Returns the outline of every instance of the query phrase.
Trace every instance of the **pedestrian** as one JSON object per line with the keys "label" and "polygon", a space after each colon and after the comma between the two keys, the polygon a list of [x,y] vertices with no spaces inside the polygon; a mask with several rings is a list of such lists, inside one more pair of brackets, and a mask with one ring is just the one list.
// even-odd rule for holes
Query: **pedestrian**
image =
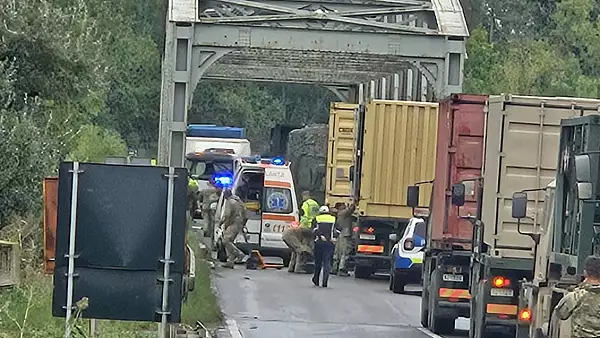
{"label": "pedestrian", "polygon": [[232,194],[231,189],[226,189],[223,193],[226,202],[223,217],[220,222],[223,227],[223,245],[224,245],[227,257],[227,262],[223,264],[223,267],[233,268],[236,260],[245,258],[245,254],[240,249],[235,246],[235,240],[242,231],[248,218],[246,208],[242,200],[238,197]]}
{"label": "pedestrian", "polygon": [[559,319],[564,320],[571,318],[571,337],[576,338],[585,338],[600,337],[600,257],[596,256],[590,256],[585,260],[584,267],[584,281],[571,292],[564,296],[557,305],[554,311]]}
{"label": "pedestrian", "polygon": [[340,233],[335,245],[332,274],[336,274],[339,276],[349,276],[347,269],[347,261],[352,248],[352,230],[354,218],[353,214],[355,210],[355,205],[353,202],[349,207],[344,203],[342,203],[336,207],[337,211],[337,217],[336,228]]}
{"label": "pedestrian", "polygon": [[319,286],[319,282],[322,269],[322,278],[321,287],[328,287],[328,280],[331,267],[331,259],[333,255],[334,243],[337,236],[335,226],[336,218],[330,212],[329,208],[326,205],[319,208],[319,215],[316,216],[313,222],[313,228],[316,236],[314,250],[314,259],[315,263],[312,281],[315,286]]}

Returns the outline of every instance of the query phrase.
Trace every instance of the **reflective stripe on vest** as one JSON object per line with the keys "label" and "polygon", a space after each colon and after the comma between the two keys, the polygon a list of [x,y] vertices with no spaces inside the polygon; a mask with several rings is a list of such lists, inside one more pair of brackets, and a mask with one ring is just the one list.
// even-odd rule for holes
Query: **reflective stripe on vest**
{"label": "reflective stripe on vest", "polygon": [[317,215],[315,219],[318,225],[321,224],[327,224],[331,226],[331,231],[330,235],[332,240],[334,240],[337,238],[335,230],[335,227],[336,217],[332,215],[328,214],[319,214],[321,215]]}

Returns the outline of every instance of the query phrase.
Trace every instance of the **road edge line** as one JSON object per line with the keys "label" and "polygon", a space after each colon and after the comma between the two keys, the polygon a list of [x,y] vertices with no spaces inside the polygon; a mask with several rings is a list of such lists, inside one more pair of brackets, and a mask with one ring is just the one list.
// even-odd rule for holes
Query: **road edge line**
{"label": "road edge line", "polygon": [[425,328],[417,328],[417,329],[430,337],[435,338],[443,338],[443,337],[437,334],[436,334]]}
{"label": "road edge line", "polygon": [[243,338],[236,321],[232,319],[227,319],[226,322],[229,332],[232,338]]}

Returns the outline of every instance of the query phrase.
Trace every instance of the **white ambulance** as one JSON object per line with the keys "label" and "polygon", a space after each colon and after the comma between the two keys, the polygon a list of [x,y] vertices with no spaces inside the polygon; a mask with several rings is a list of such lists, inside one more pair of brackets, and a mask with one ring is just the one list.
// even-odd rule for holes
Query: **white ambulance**
{"label": "white ambulance", "polygon": [[[285,265],[289,262],[290,250],[281,238],[283,233],[288,227],[298,226],[299,218],[299,211],[290,164],[278,157],[270,159],[257,158],[253,159],[245,158],[235,175],[231,189],[233,194],[241,198],[247,207],[248,217],[244,233],[240,234],[235,241],[236,245],[247,254],[256,249],[260,251],[262,255],[281,257]],[[222,261],[227,260],[222,242],[222,229],[217,225],[222,217],[224,209],[224,200],[222,194],[216,206],[216,223],[214,236],[218,259]]]}

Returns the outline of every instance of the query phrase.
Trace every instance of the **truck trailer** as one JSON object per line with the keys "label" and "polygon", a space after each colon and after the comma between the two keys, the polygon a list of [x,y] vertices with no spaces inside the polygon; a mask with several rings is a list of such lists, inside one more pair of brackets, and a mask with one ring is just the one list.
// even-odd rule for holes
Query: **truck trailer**
{"label": "truck trailer", "polygon": [[[518,230],[510,211],[510,200],[514,191],[544,187],[554,179],[556,171],[560,119],[580,115],[582,104],[589,103],[588,99],[536,97],[507,95],[487,96],[455,94],[441,102],[438,133],[436,173],[433,187],[423,268],[423,291],[421,313],[421,324],[439,335],[453,332],[457,316],[471,318],[470,337],[482,338],[489,329],[496,328],[507,330],[513,336],[518,325],[519,281],[523,279],[531,280],[535,247],[533,239],[527,234],[540,226],[544,202],[543,193],[529,195],[533,208],[530,213],[531,219],[522,220]],[[415,197],[420,195],[417,188],[410,187],[408,205],[416,206]]]}
{"label": "truck trailer", "polygon": [[[595,241],[600,223],[597,212],[600,201],[600,114],[561,120],[560,149],[555,155],[558,159],[558,163],[556,179],[545,188],[544,225],[530,234],[537,242],[533,279],[522,283],[519,308],[519,322],[516,338],[533,337],[547,337],[552,338],[571,337],[570,321],[561,321],[553,315],[554,309],[562,297],[583,280],[583,265],[586,258],[596,252],[598,246]],[[532,207],[528,192],[516,191],[512,199],[512,216],[520,221],[528,216],[528,212]],[[597,109],[600,105],[596,104],[593,108]],[[592,109],[583,109],[584,112]]]}
{"label": "truck trailer", "polygon": [[[356,247],[352,258],[355,265],[354,276],[358,278],[366,278],[375,273],[390,274],[391,250],[394,244],[390,234],[400,235],[413,215],[413,210],[406,204],[405,187],[418,182],[433,180],[435,168],[438,109],[438,103],[379,100],[372,100],[366,104],[356,105],[337,103],[332,104],[329,125],[330,131],[326,183],[326,202],[334,206],[336,202],[347,202],[356,201],[356,210],[357,224],[354,229]],[[429,194],[424,194],[419,204],[427,209],[429,203]],[[424,188],[430,188],[430,184]]]}

